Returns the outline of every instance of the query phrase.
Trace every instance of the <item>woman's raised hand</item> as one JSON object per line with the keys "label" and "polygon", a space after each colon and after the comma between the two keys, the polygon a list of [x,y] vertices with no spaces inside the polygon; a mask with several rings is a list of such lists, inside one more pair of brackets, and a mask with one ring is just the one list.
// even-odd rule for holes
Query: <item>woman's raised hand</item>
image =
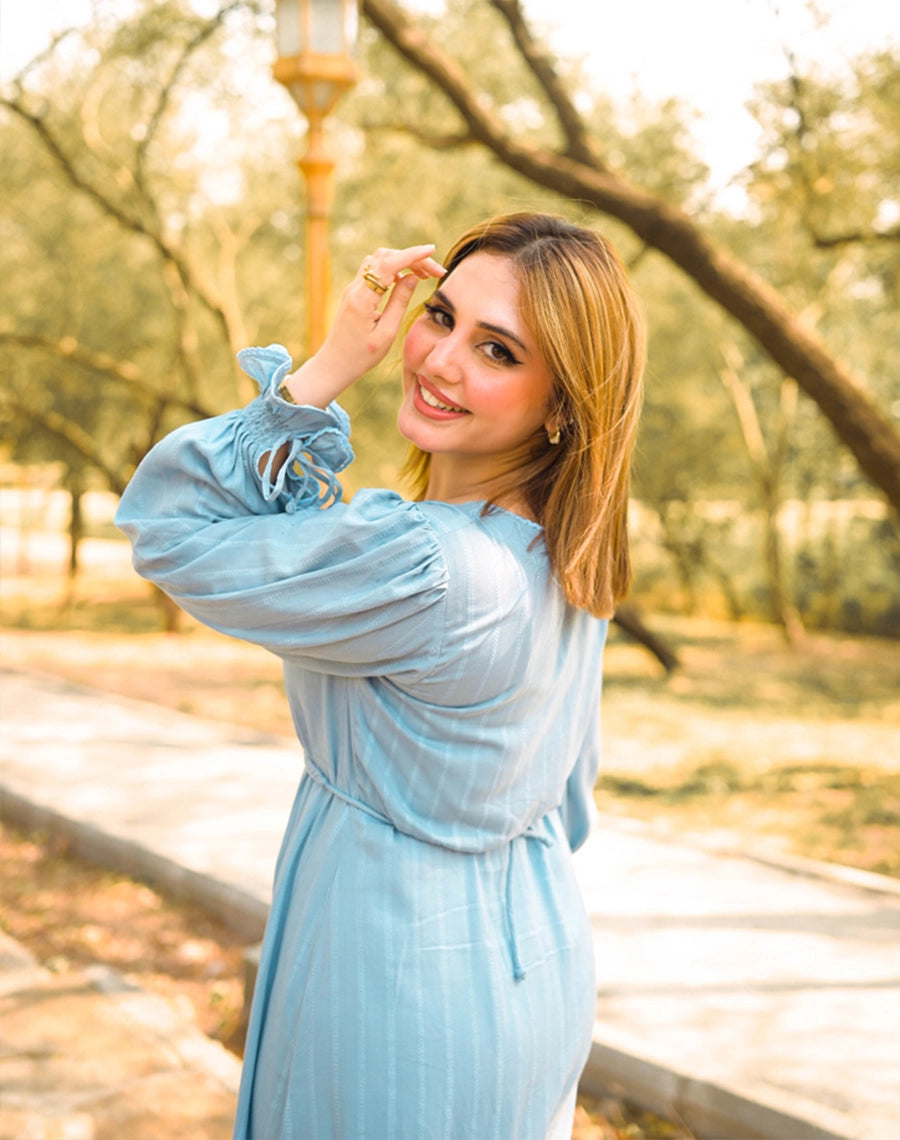
{"label": "woman's raised hand", "polygon": [[418,281],[442,276],[446,270],[433,258],[434,244],[427,244],[400,249],[380,248],[364,260],[358,272],[344,290],[332,325],[321,348],[295,372],[286,379],[289,390],[298,403],[324,407],[385,358],[395,339]]}

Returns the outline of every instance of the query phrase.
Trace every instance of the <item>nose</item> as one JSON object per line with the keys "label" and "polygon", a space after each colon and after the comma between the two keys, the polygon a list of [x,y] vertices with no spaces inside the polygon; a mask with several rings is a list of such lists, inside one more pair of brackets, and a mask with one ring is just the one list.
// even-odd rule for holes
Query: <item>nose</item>
{"label": "nose", "polygon": [[426,371],[436,379],[440,379],[447,383],[457,383],[461,377],[461,369],[460,346],[457,342],[452,332],[438,338],[432,345],[428,352],[424,362]]}

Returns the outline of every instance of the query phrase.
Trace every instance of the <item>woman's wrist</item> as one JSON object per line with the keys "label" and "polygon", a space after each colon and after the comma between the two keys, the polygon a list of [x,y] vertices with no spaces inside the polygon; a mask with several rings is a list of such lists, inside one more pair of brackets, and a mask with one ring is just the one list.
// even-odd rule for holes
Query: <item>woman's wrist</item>
{"label": "woman's wrist", "polygon": [[323,350],[320,351],[303,363],[300,367],[286,377],[279,388],[279,395],[291,403],[327,409],[330,403],[338,398],[357,378],[343,379],[338,368],[323,358]]}

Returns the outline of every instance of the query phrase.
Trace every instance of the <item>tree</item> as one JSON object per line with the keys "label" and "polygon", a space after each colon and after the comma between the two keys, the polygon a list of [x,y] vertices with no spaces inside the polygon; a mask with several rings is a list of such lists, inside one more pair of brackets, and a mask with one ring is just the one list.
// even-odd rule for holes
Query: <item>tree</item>
{"label": "tree", "polygon": [[732,345],[726,347],[720,379],[732,398],[739,421],[764,514],[765,560],[768,575],[773,620],[780,625],[788,642],[793,645],[803,637],[802,621],[787,587],[782,544],[778,517],[781,504],[781,482],[796,405],[796,385],[790,380],[781,380],[778,425],[771,433],[768,445],[760,424],[760,418],[750,385],[744,380],[745,361],[739,349]]}
{"label": "tree", "polygon": [[280,177],[257,178],[258,196],[214,202],[198,191],[202,164],[188,157],[197,141],[179,110],[197,89],[204,90],[211,117],[224,93],[216,86],[221,68],[213,63],[219,33],[248,6],[231,2],[206,21],[173,3],[149,4],[126,23],[98,22],[84,34],[89,52],[67,55],[72,36],[61,36],[11,83],[3,97],[4,193],[0,216],[6,250],[18,269],[0,281],[0,354],[5,380],[0,407],[13,460],[58,463],[72,502],[70,571],[77,569],[81,493],[92,484],[120,494],[136,464],[159,437],[183,420],[216,414],[253,392],[234,364],[234,349],[246,343],[245,308],[271,279],[264,267],[252,277],[257,287],[238,297],[237,265],[254,238],[263,249],[271,244]]}
{"label": "tree", "polygon": [[814,401],[867,476],[882,490],[895,510],[900,512],[900,436],[857,380],[801,322],[786,301],[749,263],[740,261],[676,203],[631,182],[602,155],[590,120],[580,111],[555,63],[530,29],[518,0],[487,0],[476,6],[489,8],[501,17],[516,49],[559,127],[556,145],[524,139],[491,91],[480,85],[427,31],[426,19],[415,20],[391,0],[362,0],[362,11],[392,46],[450,102],[460,128],[431,141],[440,147],[478,145],[489,150],[499,162],[543,188],[594,207],[624,223],[643,243],[667,256],[757,341],[774,363]]}
{"label": "tree", "polygon": [[[126,21],[98,22],[83,35],[91,57],[67,51],[68,38],[55,45],[10,87],[0,128],[5,155],[0,220],[5,251],[18,271],[0,280],[0,360],[5,369],[5,432],[21,457],[62,459],[67,470],[118,491],[147,447],[179,421],[222,411],[254,393],[240,389],[232,352],[245,343],[281,342],[302,359],[303,183],[288,159],[301,152],[303,120],[282,88],[271,79],[271,28],[253,3],[223,0],[220,12],[202,20],[184,0],[143,2]],[[576,67],[557,60],[548,75],[527,35],[518,53],[483,50],[512,32],[513,7],[488,0],[452,0],[434,33],[452,45],[461,83],[487,118],[527,160],[522,171],[479,140],[440,86],[403,58],[372,22],[363,26],[363,78],[330,123],[338,164],[332,246],[336,283],[351,276],[366,248],[453,236],[491,211],[524,206],[564,212],[594,224],[596,203],[532,178],[533,157],[618,188],[624,169],[666,223],[672,210],[729,258],[766,278],[835,351],[862,363],[875,398],[890,404],[889,377],[900,364],[891,348],[897,243],[869,234],[884,224],[887,179],[873,181],[872,168],[889,153],[889,68],[863,75],[873,107],[854,116],[852,139],[841,118],[854,95],[823,81],[761,92],[759,116],[767,128],[765,153],[746,178],[750,217],[729,217],[706,204],[706,170],[693,153],[678,103],[617,105],[592,89]],[[604,225],[630,265],[652,319],[649,385],[634,479],[635,495],[658,516],[687,600],[711,576],[735,617],[762,599],[756,567],[731,557],[730,544],[749,533],[740,512],[708,514],[703,503],[728,498],[775,515],[779,486],[810,495],[864,495],[850,452],[836,464],[834,443],[812,400],[799,402],[788,442],[779,444],[779,398],[786,372],[726,312],[628,222],[609,213]],[[346,394],[358,459],[349,472],[347,492],[371,483],[395,485],[403,443],[395,431],[395,358]],[[739,420],[722,381],[722,351],[728,345],[744,360],[739,375],[769,459],[788,459],[782,483],[742,446]],[[851,150],[854,165],[825,214],[822,178],[840,165],[825,144],[840,126],[845,167]],[[807,132],[817,124],[818,167],[809,166],[810,139],[797,142],[794,103],[802,94]],[[866,208],[850,212],[850,182],[867,188]],[[806,183],[817,191],[814,242]],[[865,237],[837,230],[843,214]],[[667,586],[668,559],[656,579]]]}
{"label": "tree", "polygon": [[[92,470],[112,492],[119,493],[142,455],[166,431],[183,419],[211,415],[252,394],[250,382],[234,367],[234,349],[246,343],[245,308],[255,296],[237,297],[236,266],[251,241],[271,235],[279,178],[268,178],[269,202],[213,204],[198,192],[198,163],[184,161],[197,140],[189,135],[178,113],[193,84],[207,92],[210,114],[215,114],[215,70],[202,56],[229,19],[248,5],[235,1],[206,21],[171,3],[149,5],[128,23],[94,27],[87,34],[95,53],[92,67],[67,66],[59,57],[60,41],[24,71],[1,101],[7,112],[3,132],[7,164],[2,225],[20,271],[0,284],[0,345],[10,382],[4,393],[4,409],[20,459],[49,451],[52,438],[67,469]],[[41,92],[52,87],[56,98],[51,104]],[[259,274],[257,289],[265,289],[266,274]]]}

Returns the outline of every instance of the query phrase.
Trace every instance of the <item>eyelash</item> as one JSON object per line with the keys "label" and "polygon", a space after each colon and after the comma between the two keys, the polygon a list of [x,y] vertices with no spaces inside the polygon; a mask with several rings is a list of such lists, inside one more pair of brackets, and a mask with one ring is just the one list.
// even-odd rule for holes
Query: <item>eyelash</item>
{"label": "eyelash", "polygon": [[[499,352],[495,357],[486,353],[488,360],[492,363],[500,365],[511,366],[521,363],[505,345],[498,341],[489,340],[478,346],[482,348],[488,346]],[[426,302],[423,306],[429,320],[443,328],[452,327],[452,314],[442,306]]]}

